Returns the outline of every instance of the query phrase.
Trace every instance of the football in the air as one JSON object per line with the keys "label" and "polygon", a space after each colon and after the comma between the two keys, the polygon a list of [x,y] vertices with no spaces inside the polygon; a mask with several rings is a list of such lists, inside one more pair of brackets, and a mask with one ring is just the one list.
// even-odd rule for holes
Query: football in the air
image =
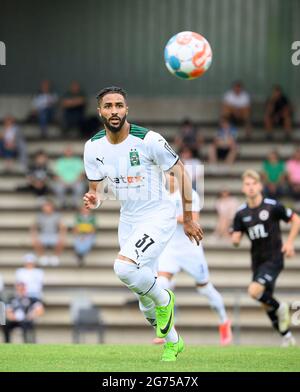
{"label": "football in the air", "polygon": [[183,79],[194,79],[200,77],[207,71],[211,64],[212,60],[212,51],[209,42],[201,35],[197,33],[188,31],[184,31],[176,34],[169,40],[165,48],[164,53],[165,63],[169,71],[176,76]]}

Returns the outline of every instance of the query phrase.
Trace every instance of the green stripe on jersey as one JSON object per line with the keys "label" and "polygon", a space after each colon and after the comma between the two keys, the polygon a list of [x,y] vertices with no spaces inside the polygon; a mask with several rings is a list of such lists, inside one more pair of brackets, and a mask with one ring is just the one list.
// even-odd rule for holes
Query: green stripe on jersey
{"label": "green stripe on jersey", "polygon": [[91,139],[92,142],[96,140],[100,139],[106,135],[106,133],[105,129],[104,129],[100,131],[94,135]]}
{"label": "green stripe on jersey", "polygon": [[134,124],[131,124],[130,130],[130,134],[139,138],[144,139],[146,135],[149,131],[148,129],[138,126]]}
{"label": "green stripe on jersey", "polygon": [[[134,136],[139,138],[144,139],[149,130],[145,128],[138,126],[134,124],[131,124],[130,127],[130,131],[129,133]],[[101,130],[92,137],[91,140],[92,142],[99,139],[103,138],[106,134],[106,130],[104,129],[102,130]]]}

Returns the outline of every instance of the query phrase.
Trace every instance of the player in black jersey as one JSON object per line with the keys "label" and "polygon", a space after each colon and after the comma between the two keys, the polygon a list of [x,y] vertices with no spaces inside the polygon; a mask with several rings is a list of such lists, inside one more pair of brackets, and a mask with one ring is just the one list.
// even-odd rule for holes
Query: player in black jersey
{"label": "player in black jersey", "polygon": [[[288,304],[276,300],[273,295],[276,280],[280,273],[284,267],[284,255],[290,257],[295,254],[294,247],[294,241],[300,229],[300,219],[298,215],[275,200],[264,198],[262,194],[262,185],[260,176],[255,170],[248,170],[242,175],[243,182],[243,186],[242,190],[246,197],[246,203],[239,208],[234,218],[232,238],[233,245],[238,246],[244,233],[246,233],[251,242],[251,252],[253,277],[248,289],[249,295],[254,299],[261,302],[274,327],[283,337],[282,346],[294,345],[295,341],[289,329],[289,309]],[[282,244],[282,237],[280,227],[280,220],[291,223],[291,228],[286,242]]]}

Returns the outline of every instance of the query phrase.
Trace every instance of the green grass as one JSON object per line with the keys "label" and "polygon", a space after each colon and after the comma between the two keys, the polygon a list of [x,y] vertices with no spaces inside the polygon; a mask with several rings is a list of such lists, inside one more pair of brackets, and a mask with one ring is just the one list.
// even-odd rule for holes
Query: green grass
{"label": "green grass", "polygon": [[251,371],[255,372],[276,371],[300,371],[300,348],[288,348],[250,347],[230,347],[224,348],[208,346],[188,346],[184,352],[180,354],[177,361],[173,363],[159,362],[162,346],[140,345],[12,345],[0,344],[0,371],[14,372],[19,371],[50,371],[67,372],[71,371],[96,372],[106,371],[111,372],[126,371],[138,372],[145,371],[149,372],[153,371],[164,372],[170,371],[175,372],[188,371],[192,372],[211,371]]}

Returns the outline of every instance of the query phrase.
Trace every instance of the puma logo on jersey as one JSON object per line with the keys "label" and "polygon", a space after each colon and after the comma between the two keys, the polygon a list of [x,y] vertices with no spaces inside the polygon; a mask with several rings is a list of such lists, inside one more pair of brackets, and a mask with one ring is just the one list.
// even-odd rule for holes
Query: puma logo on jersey
{"label": "puma logo on jersey", "polygon": [[99,161],[104,165],[104,156],[102,159],[98,158],[95,159]]}

